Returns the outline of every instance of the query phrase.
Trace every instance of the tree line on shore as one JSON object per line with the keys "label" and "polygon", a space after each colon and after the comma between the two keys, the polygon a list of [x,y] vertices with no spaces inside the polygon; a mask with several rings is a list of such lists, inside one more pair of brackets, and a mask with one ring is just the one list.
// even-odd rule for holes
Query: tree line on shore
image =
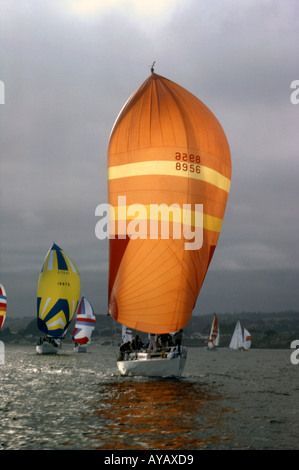
{"label": "tree line on shore", "polygon": [[[299,338],[299,312],[289,311],[284,312],[262,313],[258,312],[224,313],[217,314],[219,322],[220,332],[220,347],[228,347],[232,335],[237,321],[240,320],[243,327],[245,327],[250,331],[252,338],[252,348],[289,348],[292,341]],[[36,320],[29,317],[7,319],[6,323],[0,333],[0,340],[7,342],[19,343],[24,342],[35,342],[43,334],[38,330]],[[208,315],[194,315],[191,319],[189,323],[184,329],[184,345],[197,347],[204,346],[205,342],[210,330],[213,314]],[[121,326],[115,322],[108,315],[97,315],[96,326],[93,335],[93,341],[109,342],[110,341],[120,341],[121,335]],[[74,319],[68,330],[66,337],[66,341],[71,340],[74,327]]]}

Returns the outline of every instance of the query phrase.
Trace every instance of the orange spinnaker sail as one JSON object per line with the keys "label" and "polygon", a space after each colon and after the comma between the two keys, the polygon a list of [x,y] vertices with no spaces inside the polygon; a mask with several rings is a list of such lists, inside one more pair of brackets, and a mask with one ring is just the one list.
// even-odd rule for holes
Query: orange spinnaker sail
{"label": "orange spinnaker sail", "polygon": [[[109,311],[113,318],[131,328],[158,334],[174,331],[185,327],[189,321],[217,243],[228,197],[231,175],[231,161],[228,143],[222,127],[209,109],[198,99],[184,88],[153,72],[150,77],[133,93],[121,111],[112,129],[108,151],[108,180],[109,204],[115,209],[110,218],[110,225],[114,227],[115,237],[110,236],[109,271]],[[177,205],[182,208],[184,204],[202,204],[203,243],[200,249],[186,249],[185,237],[173,238],[171,230],[168,238],[162,238],[161,233],[154,239],[150,230],[151,216],[148,208],[154,204]],[[128,235],[128,224],[134,220],[134,211],[127,209],[134,204],[143,205],[147,212],[140,212],[139,235],[143,231],[142,235],[134,239]],[[159,215],[160,225],[163,216]]]}

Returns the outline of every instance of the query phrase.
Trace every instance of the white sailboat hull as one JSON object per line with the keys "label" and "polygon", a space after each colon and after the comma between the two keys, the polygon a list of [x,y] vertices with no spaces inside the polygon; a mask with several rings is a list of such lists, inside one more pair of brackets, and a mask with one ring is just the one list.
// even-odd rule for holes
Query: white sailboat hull
{"label": "white sailboat hull", "polygon": [[74,347],[74,352],[79,353],[83,353],[87,352],[87,347],[84,345],[78,344],[78,345]]}
{"label": "white sailboat hull", "polygon": [[131,353],[127,359],[118,361],[117,364],[119,371],[122,376],[134,376],[157,377],[180,377],[182,374],[185,366],[187,354],[187,347],[181,347],[181,355],[179,355],[174,351],[167,354],[167,357],[162,357],[161,354],[146,353],[146,352]]}
{"label": "white sailboat hull", "polygon": [[210,343],[208,343],[207,348],[207,350],[212,351],[217,351],[217,346],[213,345],[210,345]]}
{"label": "white sailboat hull", "polygon": [[44,342],[41,344],[36,345],[36,350],[37,354],[57,354],[60,348],[60,346],[56,346],[47,342]]}

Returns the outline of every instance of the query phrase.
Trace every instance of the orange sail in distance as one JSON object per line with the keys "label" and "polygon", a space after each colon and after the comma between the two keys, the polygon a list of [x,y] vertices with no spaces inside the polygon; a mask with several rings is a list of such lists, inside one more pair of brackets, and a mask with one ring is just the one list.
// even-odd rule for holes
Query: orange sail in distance
{"label": "orange sail in distance", "polygon": [[[108,188],[110,209],[109,264],[109,290],[108,294],[109,312],[114,319],[127,326],[142,331],[158,334],[176,331],[186,326],[190,319],[219,237],[229,191],[231,175],[231,161],[229,147],[224,131],[213,113],[195,96],[180,86],[153,72],[149,77],[131,96],[122,109],[111,131],[108,150]],[[202,240],[198,249],[188,247],[191,238],[174,236],[176,224],[184,225],[183,206],[190,207],[189,228],[194,231],[197,224],[201,228]],[[162,205],[168,208],[175,207],[177,212],[171,212],[173,225],[167,237],[162,229],[163,210],[156,212],[154,221],[150,208]],[[196,223],[195,204],[202,205],[201,219]],[[159,223],[160,231],[153,236],[154,222]]]}

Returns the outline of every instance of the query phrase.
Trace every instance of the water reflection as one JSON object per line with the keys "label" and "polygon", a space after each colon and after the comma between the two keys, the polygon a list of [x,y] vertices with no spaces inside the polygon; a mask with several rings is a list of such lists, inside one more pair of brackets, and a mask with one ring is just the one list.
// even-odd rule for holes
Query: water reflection
{"label": "water reflection", "polygon": [[98,449],[156,449],[161,450],[174,449],[187,450],[205,448],[222,442],[230,438],[224,424],[224,415],[230,411],[220,406],[220,397],[209,392],[202,384],[179,380],[122,379],[117,381],[99,385],[98,398],[93,405],[93,425],[89,432],[95,443],[92,447]]}

